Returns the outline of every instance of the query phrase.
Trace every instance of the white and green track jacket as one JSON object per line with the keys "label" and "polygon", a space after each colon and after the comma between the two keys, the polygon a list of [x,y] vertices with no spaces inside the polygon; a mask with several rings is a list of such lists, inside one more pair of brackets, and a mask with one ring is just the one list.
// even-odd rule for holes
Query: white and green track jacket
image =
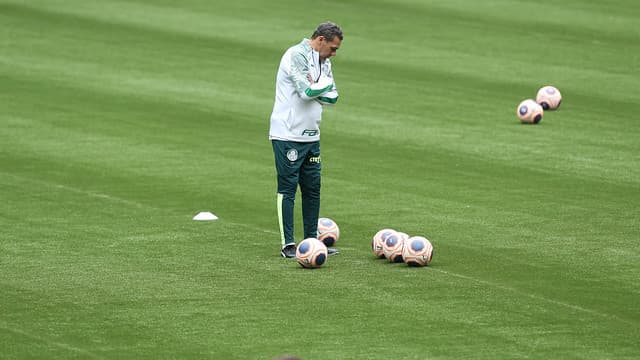
{"label": "white and green track jacket", "polygon": [[303,39],[300,43],[289,48],[282,57],[277,74],[276,85],[275,101],[270,121],[269,139],[302,142],[311,142],[320,140],[320,124],[323,105],[335,104],[338,99],[338,95],[331,69],[331,63],[328,58],[321,64],[318,52],[312,49],[308,39]]}

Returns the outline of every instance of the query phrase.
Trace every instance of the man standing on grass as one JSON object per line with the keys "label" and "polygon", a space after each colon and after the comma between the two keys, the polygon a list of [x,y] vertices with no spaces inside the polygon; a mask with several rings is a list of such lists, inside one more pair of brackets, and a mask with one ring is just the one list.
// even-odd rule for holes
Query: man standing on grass
{"label": "man standing on grass", "polygon": [[[343,39],[342,28],[331,22],[324,22],[317,27],[310,39],[303,39],[300,43],[289,48],[282,56],[277,73],[275,101],[270,121],[269,139],[272,143],[277,173],[277,206],[281,240],[281,256],[288,258],[295,258],[294,221],[294,203],[297,187],[300,186],[302,201],[302,212],[304,228],[304,238],[317,237],[317,224],[319,216],[321,177],[320,136],[320,125],[323,106],[336,104],[338,97],[329,58],[336,55]],[[337,254],[337,249],[329,249],[329,254]]]}

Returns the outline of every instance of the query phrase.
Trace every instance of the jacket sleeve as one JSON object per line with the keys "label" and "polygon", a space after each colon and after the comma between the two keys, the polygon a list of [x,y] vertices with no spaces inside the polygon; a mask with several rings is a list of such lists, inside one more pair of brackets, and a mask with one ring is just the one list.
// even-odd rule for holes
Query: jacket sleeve
{"label": "jacket sleeve", "polygon": [[335,80],[329,66],[329,70],[326,76],[331,82],[332,87],[326,92],[316,98],[317,101],[324,105],[336,105],[339,96],[336,84],[335,85]]}
{"label": "jacket sleeve", "polygon": [[323,105],[334,105],[337,103],[339,96],[338,92],[336,88],[332,88],[334,89],[331,89],[325,93],[317,97],[316,100],[322,104]]}
{"label": "jacket sleeve", "polygon": [[309,71],[309,65],[305,56],[301,53],[296,53],[294,52],[291,59],[289,73],[295,89],[301,98],[305,100],[311,100],[327,92],[333,88],[333,82],[331,78],[323,77],[317,82],[312,84],[308,77]]}

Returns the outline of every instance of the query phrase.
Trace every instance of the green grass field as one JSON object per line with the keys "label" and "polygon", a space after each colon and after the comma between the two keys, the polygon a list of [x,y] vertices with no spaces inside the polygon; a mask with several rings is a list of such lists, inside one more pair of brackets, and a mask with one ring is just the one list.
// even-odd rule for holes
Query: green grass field
{"label": "green grass field", "polygon": [[[640,4],[635,1],[414,0],[292,1],[170,1],[0,0],[0,359],[269,359],[289,353],[308,359],[639,359],[640,350]],[[274,159],[267,136],[277,66],[283,50],[309,36],[317,24],[329,19],[342,25],[346,37],[332,65],[342,100],[325,112],[322,129],[323,187],[321,215],[333,218],[341,227],[340,253],[319,270],[306,270],[279,256]],[[375,259],[370,249],[371,236],[384,226],[430,238],[436,250],[430,267],[412,268]],[[514,113],[518,103],[549,83],[563,92],[563,105],[536,126],[521,125]],[[191,219],[198,211],[212,211],[221,219],[203,223]],[[298,201],[296,237],[303,236]]]}

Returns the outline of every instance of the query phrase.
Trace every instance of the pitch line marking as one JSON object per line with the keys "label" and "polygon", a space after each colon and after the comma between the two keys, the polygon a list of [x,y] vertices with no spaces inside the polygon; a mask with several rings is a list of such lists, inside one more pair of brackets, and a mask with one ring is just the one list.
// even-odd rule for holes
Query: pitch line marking
{"label": "pitch line marking", "polygon": [[280,232],[262,228],[243,223],[230,222],[226,222],[226,223],[231,225],[243,227],[257,231],[264,232],[262,233],[275,234],[280,235]]}
{"label": "pitch line marking", "polygon": [[93,359],[104,359],[104,358],[89,351],[81,348],[64,343],[56,341],[52,341],[46,338],[38,336],[28,332],[16,328],[10,327],[3,323],[0,323],[0,328],[5,330],[28,338],[34,340],[63,349],[72,351],[89,357]]}
{"label": "pitch line marking", "polygon": [[139,208],[151,208],[157,210],[161,210],[161,209],[148,205],[134,201],[117,197],[110,195],[89,190],[82,189],[62,184],[41,180],[35,179],[14,174],[5,172],[5,174],[21,180],[22,181],[27,181],[38,184],[63,190],[75,193],[84,195],[95,198],[108,200],[111,201],[121,203]]}
{"label": "pitch line marking", "polygon": [[432,268],[432,270],[448,275],[475,282],[508,291],[531,298],[532,299],[546,302],[558,305],[578,311],[594,315],[619,321],[631,325],[637,325],[636,323],[619,317],[615,315],[600,312],[572,304],[529,293],[510,287],[475,278],[469,276],[435,268]]}

